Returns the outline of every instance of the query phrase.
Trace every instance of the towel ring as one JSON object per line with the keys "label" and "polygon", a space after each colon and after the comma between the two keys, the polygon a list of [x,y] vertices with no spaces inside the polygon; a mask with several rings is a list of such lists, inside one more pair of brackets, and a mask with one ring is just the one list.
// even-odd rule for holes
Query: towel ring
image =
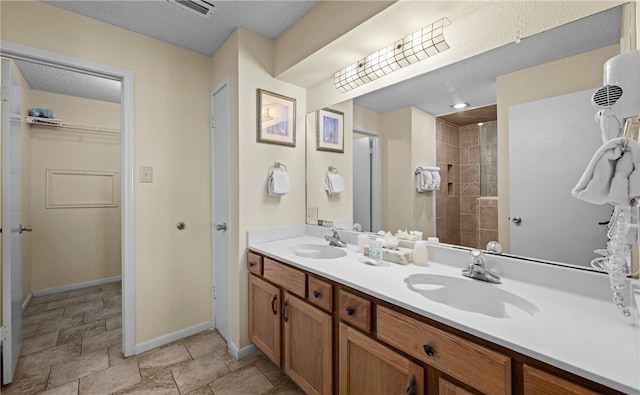
{"label": "towel ring", "polygon": [[283,163],[275,161],[271,169],[278,169],[284,172],[288,172],[286,165]]}

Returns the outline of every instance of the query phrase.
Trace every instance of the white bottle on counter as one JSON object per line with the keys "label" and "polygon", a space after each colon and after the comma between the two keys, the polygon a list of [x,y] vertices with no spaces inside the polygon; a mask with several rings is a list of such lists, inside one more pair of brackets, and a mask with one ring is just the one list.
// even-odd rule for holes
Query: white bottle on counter
{"label": "white bottle on counter", "polygon": [[376,252],[377,253],[376,247],[376,243],[375,239],[370,239],[369,242],[369,250],[368,257],[373,260],[377,260]]}
{"label": "white bottle on counter", "polygon": [[383,259],[383,251],[384,239],[382,238],[377,238],[375,242],[376,256],[375,258],[378,264],[382,263]]}
{"label": "white bottle on counter", "polygon": [[413,261],[415,265],[420,266],[424,266],[428,263],[428,258],[427,241],[419,240],[415,242],[413,254]]}

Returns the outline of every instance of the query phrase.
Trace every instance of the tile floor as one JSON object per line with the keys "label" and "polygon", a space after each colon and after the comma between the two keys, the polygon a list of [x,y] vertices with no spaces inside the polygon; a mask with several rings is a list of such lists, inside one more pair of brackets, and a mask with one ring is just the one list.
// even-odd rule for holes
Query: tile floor
{"label": "tile floor", "polygon": [[260,352],[238,361],[228,352],[225,341],[216,330],[208,330],[129,358],[123,358],[121,351],[121,283],[117,282],[99,286],[33,298],[24,315],[23,324],[24,342],[13,382],[1,388],[1,393],[6,395],[21,394],[71,395],[80,394],[160,394],[227,395],[236,394],[294,395],[305,394]]}

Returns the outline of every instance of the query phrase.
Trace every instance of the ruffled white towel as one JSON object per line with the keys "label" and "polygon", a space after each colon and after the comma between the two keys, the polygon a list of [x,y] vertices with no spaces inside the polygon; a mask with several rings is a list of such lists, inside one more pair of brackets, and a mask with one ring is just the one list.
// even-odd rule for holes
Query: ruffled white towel
{"label": "ruffled white towel", "polygon": [[325,189],[329,195],[338,194],[344,191],[344,180],[340,174],[331,173],[327,173],[325,181]]}
{"label": "ruffled white towel", "polygon": [[268,182],[268,192],[269,196],[280,196],[288,194],[290,190],[289,176],[287,172],[272,169],[269,171]]}
{"label": "ruffled white towel", "polygon": [[571,193],[576,198],[595,204],[603,204],[607,203],[618,205],[629,206],[631,199],[640,199],[640,143],[632,139],[626,140],[623,136],[607,142],[597,150],[584,173]]}
{"label": "ruffled white towel", "polygon": [[416,190],[419,192],[423,192],[437,190],[441,187],[440,186],[441,178],[439,174],[439,167],[432,167],[420,166],[415,170],[416,180]]}

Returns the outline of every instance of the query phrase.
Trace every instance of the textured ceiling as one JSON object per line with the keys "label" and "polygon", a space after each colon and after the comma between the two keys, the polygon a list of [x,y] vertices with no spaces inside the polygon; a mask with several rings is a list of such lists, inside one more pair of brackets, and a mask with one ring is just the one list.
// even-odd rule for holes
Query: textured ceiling
{"label": "textured ceiling", "polygon": [[214,53],[238,26],[245,28],[272,39],[276,37],[314,6],[317,0],[283,0],[225,1],[207,0],[215,5],[213,15],[209,18],[205,18],[175,5],[164,0],[130,1],[73,1],[45,0],[46,3],[101,21],[210,56]]}
{"label": "textured ceiling", "polygon": [[16,60],[15,62],[27,83],[31,89],[103,101],[119,103],[121,95],[120,82],[112,80],[71,71],[20,60]]}
{"label": "textured ceiling", "polygon": [[620,35],[621,8],[619,7],[522,39],[520,43],[512,43],[470,58],[362,96],[354,100],[355,104],[379,112],[385,112],[408,106],[414,106],[434,115],[441,115],[457,112],[449,106],[457,102],[467,102],[473,108],[482,107],[496,103],[496,77],[505,74],[580,53],[618,43]]}

